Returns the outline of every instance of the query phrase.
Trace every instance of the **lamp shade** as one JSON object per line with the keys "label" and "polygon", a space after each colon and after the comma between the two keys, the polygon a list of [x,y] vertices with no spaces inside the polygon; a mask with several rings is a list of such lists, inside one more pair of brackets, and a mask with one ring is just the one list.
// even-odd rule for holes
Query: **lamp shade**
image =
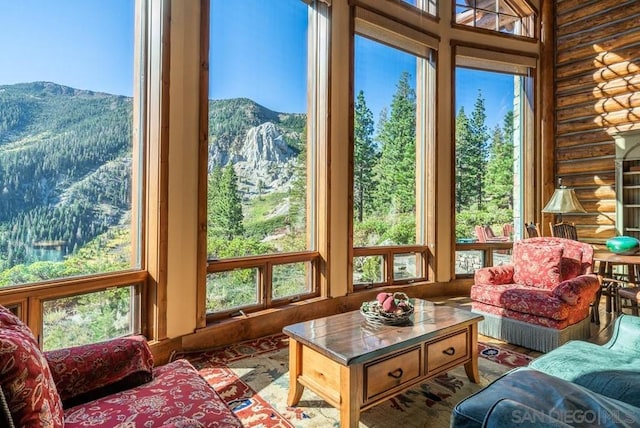
{"label": "lamp shade", "polygon": [[550,200],[542,210],[545,213],[554,213],[559,214],[580,212],[585,213],[586,211],[580,203],[573,189],[571,189],[564,187],[560,187],[555,190]]}

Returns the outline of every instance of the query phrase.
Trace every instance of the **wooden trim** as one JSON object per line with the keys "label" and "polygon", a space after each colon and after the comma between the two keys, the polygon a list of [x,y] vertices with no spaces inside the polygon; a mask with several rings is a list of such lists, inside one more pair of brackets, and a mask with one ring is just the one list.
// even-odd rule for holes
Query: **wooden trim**
{"label": "wooden trim", "polygon": [[121,286],[125,286],[145,283],[147,278],[147,272],[143,271],[130,271],[96,276],[80,277],[59,281],[18,286],[4,287],[0,289],[0,304],[33,297],[45,299],[84,293],[87,292]]}
{"label": "wooden trim", "polygon": [[235,258],[230,258],[218,260],[208,262],[206,271],[209,273],[228,271],[235,269],[240,269],[257,267],[261,267],[270,264],[285,264],[301,262],[312,262],[316,260],[321,256],[317,251],[309,251],[308,252],[290,253],[265,255]]}
{"label": "wooden trim", "polygon": [[206,283],[207,261],[207,207],[208,185],[208,147],[209,141],[208,137],[209,91],[209,56],[210,42],[209,38],[210,28],[210,0],[200,0],[200,67],[199,90],[199,131],[198,160],[198,196],[197,225],[198,229],[197,246],[196,277],[197,281],[196,286],[196,328],[203,328],[206,324]]}
{"label": "wooden trim", "polygon": [[537,114],[541,121],[541,139],[540,143],[541,149],[540,174],[541,183],[540,196],[534,209],[535,217],[533,221],[538,223],[545,224],[553,220],[553,215],[547,214],[539,214],[544,204],[548,201],[555,189],[555,149],[554,144],[556,132],[555,111],[555,76],[554,72],[555,62],[555,0],[542,0],[541,8],[543,27],[543,32],[541,36],[540,83],[540,92],[541,96],[540,109]]}
{"label": "wooden trim", "polygon": [[417,56],[427,58],[431,49],[437,49],[439,44],[440,37],[425,32],[417,30],[402,24],[366,9],[356,7],[354,16],[355,22],[356,32],[376,41],[392,46],[401,48]]}

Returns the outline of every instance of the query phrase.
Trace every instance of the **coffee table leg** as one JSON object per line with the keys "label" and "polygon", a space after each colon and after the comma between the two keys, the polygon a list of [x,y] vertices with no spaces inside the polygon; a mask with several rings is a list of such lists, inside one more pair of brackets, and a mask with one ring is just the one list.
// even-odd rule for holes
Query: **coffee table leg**
{"label": "coffee table leg", "polygon": [[362,374],[362,366],[358,365],[354,366],[340,366],[340,428],[351,428],[359,426],[360,412],[360,407],[361,401],[359,396],[363,393],[359,386],[363,383]]}
{"label": "coffee table leg", "polygon": [[471,338],[470,342],[471,356],[471,360],[464,364],[465,371],[469,379],[470,380],[475,383],[480,383],[480,380],[478,364],[478,345],[477,341],[478,337],[478,323],[473,323],[470,327],[470,332]]}
{"label": "coffee table leg", "polygon": [[296,406],[301,398],[305,387],[298,382],[298,378],[301,374],[302,366],[302,344],[291,338],[289,338],[289,368],[290,384],[287,404],[290,406]]}

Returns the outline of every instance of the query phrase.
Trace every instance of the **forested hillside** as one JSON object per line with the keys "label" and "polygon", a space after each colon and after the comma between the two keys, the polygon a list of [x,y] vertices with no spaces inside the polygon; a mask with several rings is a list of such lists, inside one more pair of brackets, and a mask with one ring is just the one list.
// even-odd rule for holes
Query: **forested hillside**
{"label": "forested hillside", "polygon": [[[75,254],[118,261],[123,266],[102,266],[101,269],[114,270],[129,267],[130,249],[122,245],[122,233],[129,233],[131,201],[132,98],[76,89],[48,82],[0,85],[0,285],[46,279],[60,274],[60,266],[32,266],[41,262],[61,263]],[[305,115],[274,112],[248,99],[210,100],[210,170],[232,163],[238,171],[238,196],[247,206],[254,197],[289,191],[292,184],[296,160],[301,152]],[[92,252],[78,251],[91,243]],[[67,266],[64,271],[68,273],[92,273],[75,271]],[[29,271],[38,268],[37,278]],[[116,238],[119,244],[108,243]]]}
{"label": "forested hillside", "polygon": [[0,259],[3,269],[21,263],[32,262],[37,255],[33,248],[54,244],[67,254],[79,248],[117,223],[130,207],[131,116],[132,103],[130,98],[75,89],[47,82],[0,86],[0,190]]}

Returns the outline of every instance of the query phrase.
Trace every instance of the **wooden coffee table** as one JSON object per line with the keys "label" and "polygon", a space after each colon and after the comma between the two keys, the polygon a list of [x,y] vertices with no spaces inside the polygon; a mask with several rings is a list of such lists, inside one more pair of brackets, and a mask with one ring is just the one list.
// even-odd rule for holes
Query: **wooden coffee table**
{"label": "wooden coffee table", "polygon": [[411,324],[403,326],[372,325],[357,311],[340,314],[287,326],[282,330],[290,337],[289,360],[290,388],[287,405],[295,407],[301,398],[304,387],[308,387],[330,404],[340,410],[341,427],[356,427],[359,423],[360,412],[456,366],[464,365],[467,376],[474,383],[479,383],[477,338],[478,334],[477,323],[483,319],[481,315],[447,306],[437,306],[430,302],[412,298],[415,308]]}

